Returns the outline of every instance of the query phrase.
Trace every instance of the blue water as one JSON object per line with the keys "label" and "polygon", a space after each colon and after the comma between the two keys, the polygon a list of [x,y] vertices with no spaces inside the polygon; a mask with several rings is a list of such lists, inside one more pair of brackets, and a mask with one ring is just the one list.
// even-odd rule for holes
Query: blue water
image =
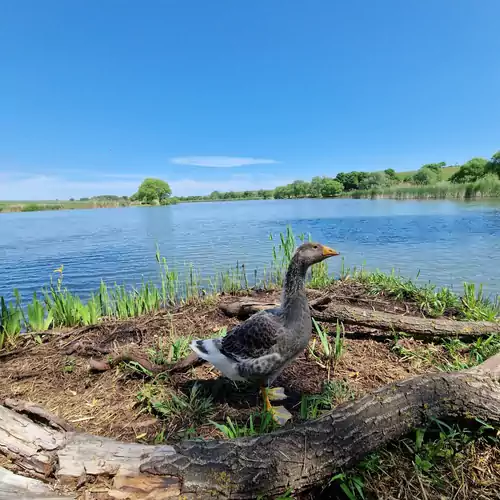
{"label": "blue water", "polygon": [[[0,214],[0,295],[12,298],[12,290],[17,287],[24,298],[48,284],[53,270],[64,263],[64,282],[69,289],[85,296],[98,288],[101,278],[110,283],[138,284],[143,278],[158,279],[158,270],[155,258],[156,243],[171,265],[191,262],[206,275],[239,263],[245,263],[248,273],[270,264],[272,243],[269,239],[269,233],[277,234],[291,224],[296,234],[302,232],[311,233],[314,238],[339,250],[344,257],[346,266],[364,266],[369,269],[396,270],[409,277],[415,277],[420,271],[419,282],[427,281],[461,290],[463,281],[482,283],[489,293],[500,293],[500,202],[411,201],[383,200],[309,200],[305,199],[184,204],[166,207],[107,209]],[[329,260],[330,270],[337,273],[342,263],[339,258]]]}

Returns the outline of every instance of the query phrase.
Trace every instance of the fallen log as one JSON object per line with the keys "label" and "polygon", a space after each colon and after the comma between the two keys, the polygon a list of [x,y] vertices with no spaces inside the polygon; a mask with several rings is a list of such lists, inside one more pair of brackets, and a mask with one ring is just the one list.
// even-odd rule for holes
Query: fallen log
{"label": "fallen log", "polygon": [[69,496],[66,495],[62,496],[56,493],[47,485],[41,481],[23,476],[17,475],[7,469],[0,467],[0,490],[2,500],[68,500],[77,498],[74,494]]}
{"label": "fallen log", "polygon": [[[9,457],[11,464],[27,474],[45,478],[53,484],[76,488],[89,500],[103,497],[93,496],[88,481],[103,478],[101,491],[111,498],[150,499],[181,498],[255,498],[259,495],[274,497],[289,488],[299,492],[321,483],[339,468],[352,465],[381,446],[406,434],[414,428],[426,425],[431,418],[468,420],[478,418],[496,425],[500,424],[500,353],[474,369],[460,372],[428,374],[389,384],[357,400],[344,403],[320,418],[256,437],[227,440],[189,440],[173,446],[124,443],[82,433],[57,430],[38,423],[4,406],[0,406],[0,452]],[[0,498],[14,498],[4,484],[0,484]]]}
{"label": "fallen log", "polygon": [[[226,315],[230,317],[236,317],[239,319],[244,320],[259,311],[279,307],[279,303],[273,302],[266,302],[255,300],[248,298],[240,298],[229,303],[222,303],[219,307],[224,313]],[[309,301],[309,304],[312,309],[330,302],[331,299],[327,296],[322,296]]]}
{"label": "fallen log", "polygon": [[[378,311],[359,307],[337,304],[330,302],[325,309],[320,311],[311,304],[311,313],[314,319],[325,322],[335,322],[340,321],[346,324],[351,324],[393,333],[403,332],[416,337],[478,337],[494,333],[500,334],[500,322],[476,321],[460,321],[440,318],[436,319],[401,315]],[[234,316],[243,319],[262,310],[276,307],[280,304],[272,303],[263,303],[243,299],[219,306],[227,316]]]}

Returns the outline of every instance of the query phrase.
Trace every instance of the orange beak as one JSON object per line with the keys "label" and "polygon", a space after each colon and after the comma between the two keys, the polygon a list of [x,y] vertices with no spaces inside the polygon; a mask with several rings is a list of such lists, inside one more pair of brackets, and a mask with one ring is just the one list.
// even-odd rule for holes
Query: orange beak
{"label": "orange beak", "polygon": [[333,249],[326,246],[323,246],[323,255],[326,256],[330,257],[331,256],[335,256],[339,255],[339,252]]}

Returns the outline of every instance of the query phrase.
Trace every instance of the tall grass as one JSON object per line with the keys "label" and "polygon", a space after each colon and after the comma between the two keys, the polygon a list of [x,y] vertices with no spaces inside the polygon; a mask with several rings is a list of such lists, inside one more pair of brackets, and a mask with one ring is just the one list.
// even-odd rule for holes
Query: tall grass
{"label": "tall grass", "polygon": [[342,324],[337,321],[335,339],[331,338],[328,331],[324,330],[314,318],[313,318],[312,322],[319,340],[318,346],[315,337],[309,348],[309,353],[319,366],[327,370],[328,374],[326,379],[330,380],[330,374],[332,370],[334,370],[342,355],[344,350],[344,340],[345,332],[343,324]]}
{"label": "tall grass", "polygon": [[20,295],[16,289],[14,292],[16,299],[14,303],[7,304],[4,297],[0,297],[0,350],[5,346],[14,345],[21,331],[23,318]]}
{"label": "tall grass", "polygon": [[463,286],[463,295],[460,297],[446,287],[438,289],[435,285],[429,284],[417,285],[414,281],[393,273],[387,274],[377,271],[369,273],[362,270],[353,272],[353,278],[365,284],[369,293],[376,295],[385,295],[396,300],[413,302],[429,317],[438,317],[449,311],[462,320],[478,321],[480,320],[495,321],[500,313],[500,303],[498,298],[492,299],[484,296],[482,286],[477,287],[473,284],[465,282]]}
{"label": "tall grass", "polygon": [[500,197],[500,179],[495,175],[488,175],[473,183],[461,184],[456,184],[444,181],[433,185],[427,185],[419,186],[415,185],[407,186],[393,186],[385,188],[376,188],[368,190],[363,190],[353,191],[350,195],[354,198],[378,198],[413,199],[462,199],[485,198],[493,198]]}
{"label": "tall grass", "polygon": [[91,199],[86,201],[66,201],[28,202],[24,201],[10,202],[0,202],[0,212],[4,213],[13,212],[28,212],[43,211],[66,210],[81,209],[104,208],[113,208],[130,206],[131,202],[128,200],[103,200]]}
{"label": "tall grass", "polygon": [[[270,276],[271,280],[271,284],[281,286],[287,269],[298,244],[302,244],[306,241],[312,241],[311,235],[302,234],[295,236],[291,227],[288,225],[285,233],[280,233],[278,243],[273,245],[272,254],[273,258]],[[325,286],[332,281],[329,275],[327,262],[325,261],[311,266],[309,284],[312,287],[320,287]],[[268,237],[274,242],[274,238],[272,234]]]}

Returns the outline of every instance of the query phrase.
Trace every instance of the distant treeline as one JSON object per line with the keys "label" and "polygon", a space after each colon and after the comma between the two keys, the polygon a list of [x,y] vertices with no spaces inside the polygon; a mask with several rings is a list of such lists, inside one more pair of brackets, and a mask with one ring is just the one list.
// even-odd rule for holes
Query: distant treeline
{"label": "distant treeline", "polygon": [[342,196],[357,198],[380,197],[396,198],[400,199],[500,197],[500,150],[489,159],[475,157],[460,166],[449,166],[444,162],[426,164],[414,172],[397,172],[391,168],[377,172],[364,172],[360,171],[342,172],[333,177],[319,176],[313,177],[311,181],[297,180],[289,184],[271,189],[221,192],[216,191],[204,196],[174,197],[168,183],[160,179],[148,178],[143,181],[136,192],[131,196],[101,195],[65,201],[33,202],[0,202],[0,212],[9,212],[87,208],[102,208],[135,205],[167,205],[183,202],[213,201],[228,200],[315,198],[330,198]]}
{"label": "distant treeline", "polygon": [[[83,202],[92,201],[127,201],[131,198],[129,196],[107,195],[96,195],[98,196],[80,198],[79,201]],[[75,201],[75,199],[70,197],[70,201]]]}
{"label": "distant treeline", "polygon": [[461,166],[447,166],[445,162],[425,164],[415,173],[398,173],[392,168],[373,173],[357,171],[342,172],[333,177],[314,177],[311,181],[297,180],[289,184],[269,190],[262,189],[253,191],[249,190],[240,192],[232,191],[227,192],[215,191],[205,196],[192,196],[172,198],[171,201],[189,202],[200,201],[257,199],[286,199],[310,197],[315,198],[328,198],[340,196],[349,196],[356,197],[381,195],[399,197],[397,193],[401,192],[407,197],[423,198],[430,197],[447,197],[447,192],[452,197],[500,196],[500,150],[489,160],[477,157],[470,160]]}

